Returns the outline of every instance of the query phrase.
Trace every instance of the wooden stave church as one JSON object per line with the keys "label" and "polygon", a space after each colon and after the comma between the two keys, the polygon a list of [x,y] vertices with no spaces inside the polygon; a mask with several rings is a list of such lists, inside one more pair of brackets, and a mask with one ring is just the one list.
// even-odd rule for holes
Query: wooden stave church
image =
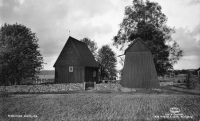
{"label": "wooden stave church", "polygon": [[133,88],[160,88],[159,83],[155,66],[152,55],[150,47],[145,44],[140,38],[136,38],[130,45],[124,52],[125,58],[124,66],[122,74],[122,81],[121,79],[120,84],[122,87]]}
{"label": "wooden stave church", "polygon": [[89,49],[86,44],[70,36],[69,37],[61,52],[56,61],[53,67],[55,68],[55,83],[75,83],[94,82],[99,83],[99,65],[96,61],[94,57]]}

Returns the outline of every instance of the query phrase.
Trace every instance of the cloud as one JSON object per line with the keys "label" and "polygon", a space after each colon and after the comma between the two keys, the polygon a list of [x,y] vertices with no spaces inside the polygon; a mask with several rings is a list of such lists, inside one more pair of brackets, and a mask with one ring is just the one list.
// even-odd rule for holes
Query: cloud
{"label": "cloud", "polygon": [[199,31],[200,30],[195,28],[193,31],[190,31],[186,28],[181,28],[183,27],[176,29],[176,33],[172,35],[172,38],[178,43],[180,47],[183,51],[183,56],[174,67],[176,69],[182,69],[180,68],[188,69],[200,67],[200,41],[198,37],[196,36],[200,35]]}
{"label": "cloud", "polygon": [[[69,35],[70,30],[70,35],[78,39],[81,39],[85,37],[89,37],[91,39],[96,41],[98,45],[106,44],[111,42],[112,37],[117,33],[118,25],[122,20],[124,12],[124,7],[129,4],[130,1],[124,1],[120,0],[116,1],[104,0],[67,0],[69,1],[61,0],[58,1],[52,0],[0,0],[0,23],[1,25],[5,23],[12,24],[16,23],[25,25],[33,31],[39,39],[39,44],[41,53],[43,56],[45,61],[53,64],[52,60],[56,60],[57,57],[61,51]],[[116,15],[116,11],[120,11],[117,13]],[[52,65],[48,66],[51,67]]]}
{"label": "cloud", "polygon": [[[119,29],[119,25],[123,19],[125,6],[132,5],[132,0],[66,0],[10,0],[0,0],[0,23],[1,25],[5,23],[12,24],[16,23],[25,25],[33,31],[39,39],[39,44],[41,52],[45,60],[48,64],[46,69],[53,69],[52,67],[68,38],[70,30],[70,35],[78,39],[86,37],[96,41],[99,47],[103,45],[112,43],[112,39],[117,33]],[[171,26],[179,27],[176,34],[173,35],[174,40],[176,40],[180,46],[184,51],[184,57],[191,55],[196,57],[193,59],[197,59],[199,50],[198,46],[200,45],[200,36],[199,32],[200,24],[198,26],[199,20],[199,4],[194,6],[189,6],[187,0],[183,1],[179,0],[174,1],[174,0],[169,1],[167,0],[157,0],[159,4],[163,7],[163,12],[165,12],[168,17],[169,22],[167,23]],[[189,30],[180,27],[185,27],[188,26]],[[183,59],[184,63],[186,61]],[[119,55],[119,53],[115,50]]]}
{"label": "cloud", "polygon": [[190,0],[188,3],[188,5],[196,5],[200,4],[200,0]]}
{"label": "cloud", "polygon": [[194,29],[192,32],[192,35],[197,36],[199,40],[200,38],[200,22]]}
{"label": "cloud", "polygon": [[84,37],[89,37],[93,38],[97,33],[102,35],[107,34],[112,31],[112,26],[107,23],[99,23],[99,25],[95,25],[91,24],[93,19],[98,17],[108,11],[112,8],[112,2],[105,0],[101,1],[97,0],[78,1],[78,0],[63,1],[45,0],[30,0],[26,1],[18,0],[10,1],[12,0],[1,0],[0,15],[0,22],[2,23],[4,22],[12,24],[17,22],[31,28],[32,31],[35,32],[39,39],[39,43],[41,48],[41,50],[44,56],[49,56],[57,54],[61,49],[67,39],[69,34],[69,30],[71,31],[71,35],[80,39]]}
{"label": "cloud", "polygon": [[[78,0],[80,1],[76,0],[75,1],[73,0],[72,1],[70,2],[74,5],[70,7],[72,13],[75,9],[76,12],[81,12],[84,14],[82,15],[87,15],[91,17],[95,16],[96,15],[101,15],[108,11],[113,7],[111,2],[108,0],[100,0],[102,1],[96,0],[90,0],[84,1],[80,0],[82,1]],[[73,4],[72,2],[73,1]]]}
{"label": "cloud", "polygon": [[10,18],[9,15],[14,13],[14,8],[15,10],[16,6],[19,6],[19,3],[16,1],[15,1],[7,0],[9,1],[5,0],[1,0],[0,3],[0,7],[1,5],[0,9],[1,13],[0,15],[1,19],[5,19]]}
{"label": "cloud", "polygon": [[200,46],[198,44],[199,39],[198,41],[197,39],[193,33],[197,33],[195,31],[191,32],[186,28],[181,28],[183,27],[176,29],[176,33],[172,35],[172,36],[175,41],[177,41],[177,42],[183,50],[184,51],[184,55],[186,56],[191,55],[199,55],[200,57]]}
{"label": "cloud", "polygon": [[198,60],[200,60],[199,56],[195,56],[191,55],[192,56],[184,56],[179,60],[177,64],[174,65],[174,69],[196,69],[200,67],[200,61]]}
{"label": "cloud", "polygon": [[21,2],[16,0],[14,1],[7,0],[3,0],[2,4],[4,5],[0,8],[0,21],[1,23],[5,22],[11,24],[18,22],[16,23],[22,24],[26,26],[32,30],[36,34],[39,39],[39,45],[40,45],[43,56],[50,56],[50,52],[53,56],[57,51],[56,47],[57,49],[60,44],[59,41],[63,35],[59,34],[55,34],[54,24],[58,21],[61,20],[67,16],[67,14],[63,12],[60,8],[60,5],[62,5],[62,3],[58,2],[53,3],[52,1],[41,1],[37,0],[31,1],[33,0]]}
{"label": "cloud", "polygon": [[[168,18],[167,24],[170,26],[175,27],[187,27],[192,31],[197,25],[200,21],[200,6],[199,2],[196,5],[195,1],[199,1],[200,1],[200,0],[152,0],[158,2],[161,6],[162,7],[162,11]],[[190,5],[190,1],[191,3],[195,3],[194,5]]]}

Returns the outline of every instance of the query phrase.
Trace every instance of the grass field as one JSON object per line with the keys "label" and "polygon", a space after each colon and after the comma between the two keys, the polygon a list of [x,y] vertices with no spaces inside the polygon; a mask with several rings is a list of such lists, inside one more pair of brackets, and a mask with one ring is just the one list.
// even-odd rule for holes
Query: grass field
{"label": "grass field", "polygon": [[[30,120],[39,121],[49,121],[53,120],[57,121],[66,120],[75,120],[73,121],[82,120],[89,121],[97,120],[101,121],[102,120],[120,120],[118,121],[125,120],[129,121],[133,120],[137,121],[144,120],[159,120],[158,115],[161,121],[161,116],[169,116],[170,112],[170,108],[174,107],[178,107],[180,110],[179,114],[186,117],[182,118],[169,118],[163,117],[163,120],[190,120],[200,121],[200,96],[198,91],[196,92],[186,93],[179,87],[176,86],[172,88],[163,88],[162,92],[150,91],[143,90],[130,93],[96,92],[80,92],[68,94],[43,94],[21,95],[12,95],[8,97],[1,98],[0,101],[0,120],[23,121],[32,121]],[[33,116],[31,117],[21,117],[19,116]],[[192,116],[192,119],[187,117],[185,116]],[[177,88],[180,91],[176,91]]]}

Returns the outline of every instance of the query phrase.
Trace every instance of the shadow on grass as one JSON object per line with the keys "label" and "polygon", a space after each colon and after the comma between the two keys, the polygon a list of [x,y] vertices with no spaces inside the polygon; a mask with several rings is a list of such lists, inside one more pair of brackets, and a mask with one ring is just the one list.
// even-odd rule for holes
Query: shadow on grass
{"label": "shadow on grass", "polygon": [[189,89],[186,87],[184,86],[186,85],[172,85],[174,86],[169,86],[163,87],[163,89],[162,90],[166,93],[178,93],[185,94],[196,95],[200,96],[200,91],[196,90]]}
{"label": "shadow on grass", "polygon": [[178,85],[173,85],[173,86],[178,88],[185,89],[187,90],[188,88],[187,89],[186,84],[176,84]]}
{"label": "shadow on grass", "polygon": [[80,90],[76,91],[67,91],[53,92],[22,92],[8,93],[2,93],[1,92],[0,97],[6,97],[14,95],[26,95],[39,94],[39,95],[46,94],[69,94],[84,93],[99,93],[104,94],[113,93],[110,91],[103,91],[89,90]]}
{"label": "shadow on grass", "polygon": [[7,95],[26,95],[39,94],[73,94],[79,92],[77,91],[65,91],[67,92],[61,91],[63,92],[19,92],[11,93],[7,93]]}

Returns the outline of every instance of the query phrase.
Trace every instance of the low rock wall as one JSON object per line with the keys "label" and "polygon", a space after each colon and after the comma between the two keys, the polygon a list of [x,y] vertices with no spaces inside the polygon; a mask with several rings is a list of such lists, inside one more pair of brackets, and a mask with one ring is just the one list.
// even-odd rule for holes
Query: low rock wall
{"label": "low rock wall", "polygon": [[102,83],[100,84],[96,84],[95,89],[96,90],[101,91],[99,90],[106,91],[119,91],[121,87],[121,85],[119,84],[106,83]]}
{"label": "low rock wall", "polygon": [[173,85],[173,82],[159,82],[160,83],[160,87],[161,86]]}
{"label": "low rock wall", "polygon": [[[142,89],[138,88],[129,88],[123,87],[119,84],[105,83],[106,84],[101,83],[103,84],[96,84],[95,90],[100,91],[113,91],[117,92],[115,91],[124,92],[135,92]],[[160,91],[160,89],[149,89],[151,90]]]}
{"label": "low rock wall", "polygon": [[[124,88],[119,84],[105,83],[100,83],[102,84],[96,84],[96,86],[95,90],[99,90],[112,91],[126,90],[128,90]],[[173,84],[173,82],[159,82],[160,86],[174,85]],[[129,89],[134,91],[136,89]]]}
{"label": "low rock wall", "polygon": [[37,92],[35,93],[40,92],[55,92],[70,91],[84,90],[84,84],[82,83],[72,83],[68,84],[55,84],[39,85],[24,85],[8,86],[0,86],[0,92],[16,93],[19,92],[19,93],[21,92],[32,93]]}
{"label": "low rock wall", "polygon": [[[38,85],[25,85],[7,86],[0,86],[0,93],[4,92],[13,93],[24,93],[22,92],[29,93],[47,92],[60,92],[71,91],[75,91],[84,90],[84,83],[72,83],[68,84],[56,84]],[[100,84],[96,84],[95,89],[93,90],[102,91],[114,91],[131,92],[136,91],[136,89],[131,89],[122,87],[120,84],[106,83],[102,83]],[[160,82],[160,86],[174,85],[173,84],[173,82]]]}

